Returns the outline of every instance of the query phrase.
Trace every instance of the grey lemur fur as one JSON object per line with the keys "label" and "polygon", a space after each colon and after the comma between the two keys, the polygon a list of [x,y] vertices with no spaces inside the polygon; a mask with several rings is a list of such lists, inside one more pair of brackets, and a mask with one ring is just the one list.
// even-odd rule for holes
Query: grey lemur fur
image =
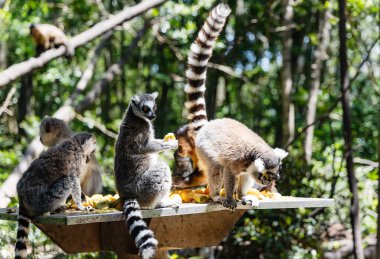
{"label": "grey lemur fur", "polygon": [[[216,39],[223,27],[231,11],[227,4],[218,4],[211,12],[191,48],[188,59],[188,68],[186,75],[188,82],[185,88],[187,99],[185,105],[188,111],[189,124],[176,131],[179,142],[179,155],[183,157],[190,156],[195,166],[202,172],[207,171],[211,195],[214,201],[220,202],[226,207],[232,209],[236,208],[236,202],[233,198],[235,187],[236,176],[238,176],[237,190],[238,198],[252,203],[246,195],[249,188],[253,186],[254,182],[266,186],[273,183],[277,179],[281,161],[287,154],[284,150],[270,148],[259,136],[240,123],[229,119],[225,119],[208,122],[207,118],[205,98],[205,84],[208,60],[210,59]],[[227,199],[219,198],[219,192],[224,183],[227,194]]]}
{"label": "grey lemur fur", "polygon": [[175,140],[165,142],[159,139],[155,139],[153,126],[151,121],[155,119],[155,115],[156,107],[155,100],[158,94],[154,93],[133,96],[121,125],[115,149],[115,167],[114,165],[116,188],[120,196],[124,201],[124,213],[126,217],[126,224],[130,234],[140,252],[141,258],[152,258],[156,251],[158,242],[154,237],[153,231],[149,230],[145,222],[142,218],[140,208],[149,208],[173,206],[178,206],[178,204],[168,198],[172,182],[170,169],[167,164],[157,158],[157,153],[166,150],[176,149],[179,143]]}
{"label": "grey lemur fur", "polygon": [[79,210],[83,210],[87,209],[81,203],[81,190],[79,178],[89,160],[90,155],[95,151],[96,143],[95,137],[87,133],[79,133],[71,138],[44,152],[35,160],[25,172],[17,184],[17,190],[19,201],[19,213],[17,235],[17,241],[15,247],[15,258],[27,258],[27,249],[29,225],[32,219],[41,215],[63,209],[67,198],[71,194]]}
{"label": "grey lemur fur", "polygon": [[[54,146],[61,142],[70,138],[74,134],[68,126],[64,121],[56,118],[46,117],[40,122],[40,139],[43,145],[50,147]],[[103,186],[101,174],[103,173],[96,159],[95,154],[91,154],[90,161],[86,166],[86,170],[81,174],[80,179],[81,188],[84,193],[89,196],[96,194],[102,193]]]}
{"label": "grey lemur fur", "polygon": [[[236,202],[233,197],[235,189],[236,177],[239,176],[237,191],[238,198],[244,201],[248,190],[255,182],[266,186],[279,179],[282,159],[286,157],[288,153],[279,148],[273,149],[259,136],[243,124],[235,120],[226,118],[224,119],[217,119],[209,122],[198,131],[196,137],[196,147],[198,156],[206,165],[208,173],[210,192],[211,198],[216,202],[221,202],[223,206],[232,210],[236,209]],[[219,197],[219,192],[224,184],[226,194],[226,198]]]}
{"label": "grey lemur fur", "polygon": [[[192,43],[188,58],[188,68],[186,72],[187,84],[185,88],[187,99],[185,106],[188,112],[188,124],[176,130],[175,133],[179,143],[179,152],[174,157],[176,162],[175,175],[183,175],[183,178],[189,177],[189,182],[184,184],[184,186],[194,186],[207,184],[206,170],[203,164],[198,159],[196,153],[193,133],[207,123],[207,117],[205,99],[207,66],[212,54],[215,43],[224,26],[231,11],[227,4],[221,3],[212,9],[198,33],[196,40]],[[190,157],[192,161],[189,160],[185,163],[184,157]]]}

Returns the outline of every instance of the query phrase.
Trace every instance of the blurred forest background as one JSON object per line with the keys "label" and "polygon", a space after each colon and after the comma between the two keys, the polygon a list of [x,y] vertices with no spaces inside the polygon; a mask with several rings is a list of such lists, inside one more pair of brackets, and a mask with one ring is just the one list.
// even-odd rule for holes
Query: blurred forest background
{"label": "blurred forest background", "polygon": [[[339,61],[339,23],[338,1],[298,0],[230,0],[232,13],[217,43],[208,72],[207,89],[207,106],[209,118],[231,117],[242,122],[254,130],[273,146],[287,148],[291,155],[284,161],[284,174],[277,186],[282,195],[313,197],[333,197],[336,202],[334,208],[261,211],[250,211],[240,220],[228,237],[216,248],[187,251],[175,251],[171,257],[197,255],[222,258],[336,258],[353,253],[352,230],[350,219],[350,192],[344,149]],[[155,122],[156,137],[161,138],[185,123],[184,94],[186,59],[190,46],[209,11],[218,2],[210,0],[194,1],[169,1],[115,28],[108,33],[77,48],[73,59],[59,58],[5,86],[0,88],[0,187],[0,195],[8,206],[17,205],[17,198],[6,199],[9,194],[3,184],[16,169],[28,147],[38,144],[39,122],[46,115],[51,116],[65,105],[73,107],[76,115],[66,119],[74,131],[88,131],[96,134],[98,145],[97,157],[104,171],[105,193],[115,193],[113,181],[113,165],[115,136],[129,100],[136,93],[158,91],[158,118]],[[352,152],[360,205],[360,226],[365,254],[373,256],[376,243],[378,175],[377,155],[380,96],[379,0],[347,0],[347,43],[349,88],[351,96]],[[90,0],[46,1],[0,0],[0,71],[35,56],[34,43],[29,35],[29,24],[34,23],[49,23],[61,28],[71,37],[139,2],[128,0]],[[0,220],[0,258],[11,258],[16,234],[15,223]],[[64,254],[35,227],[30,235],[34,256]],[[148,20],[152,20],[148,27],[143,24]],[[102,253],[104,258],[112,255]]]}

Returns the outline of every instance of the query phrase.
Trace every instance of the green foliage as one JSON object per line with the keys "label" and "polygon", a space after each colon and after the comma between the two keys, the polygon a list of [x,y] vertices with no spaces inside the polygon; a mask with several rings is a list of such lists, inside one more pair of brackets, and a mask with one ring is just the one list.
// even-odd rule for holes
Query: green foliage
{"label": "green foliage", "polygon": [[[350,195],[343,157],[342,110],[338,104],[328,118],[316,124],[313,146],[313,160],[309,167],[304,160],[303,134],[289,147],[290,155],[285,161],[285,173],[278,185],[279,191],[284,195],[312,197],[334,197],[336,206],[314,215],[312,209],[269,211],[251,211],[242,218],[229,236],[223,242],[217,253],[220,258],[258,258],[261,254],[267,258],[319,258],[321,254],[321,243],[326,240],[326,227],[338,222],[349,229],[349,203]],[[91,108],[80,115],[104,125],[108,130],[116,133],[131,96],[137,93],[158,91],[158,117],[156,121],[156,136],[160,138],[186,122],[184,110],[184,78],[187,54],[191,43],[215,1],[170,1],[121,27],[116,28],[106,48],[102,51],[87,89],[79,96],[74,105],[78,103],[102,76],[110,65],[118,62],[122,53],[148,18],[159,19],[159,24],[145,35],[122,70]],[[210,118],[232,117],[252,128],[273,146],[281,142],[281,108],[280,71],[282,63],[281,49],[282,1],[230,1],[232,14],[215,47],[212,62],[230,67],[234,76],[212,68],[208,70],[207,97]],[[0,116],[0,184],[4,182],[21,157],[27,146],[38,133],[39,121],[62,106],[73,91],[89,61],[89,54],[100,43],[98,39],[76,50],[76,56],[72,60],[58,59],[33,72],[33,93],[27,105],[28,111],[24,120],[18,121],[21,79],[0,91],[0,101],[4,101],[12,85],[17,88],[16,95],[12,98],[8,112]],[[374,49],[368,61],[358,73],[358,67],[369,48],[378,37],[377,28],[379,1],[349,0],[347,4],[349,72],[350,78],[358,75],[351,85],[352,120],[354,157],[376,161],[379,109],[379,43]],[[328,57],[323,66],[321,85],[318,97],[317,117],[327,114],[340,98],[337,2],[333,1],[321,1],[297,0],[294,9],[292,65],[294,87],[292,97],[296,113],[296,132],[301,132],[305,124],[306,105],[308,100],[315,50],[319,43],[318,26],[324,11],[331,5],[333,11],[329,21],[332,25],[331,40],[327,53]],[[0,48],[6,48],[6,66],[20,62],[35,55],[34,45],[29,35],[29,23],[52,23],[65,30],[68,35],[74,36],[127,6],[133,5],[134,1],[127,0],[119,1],[24,1],[8,1],[0,12]],[[360,197],[363,237],[372,236],[376,233],[377,183],[378,171],[370,166],[358,164],[356,168]],[[76,131],[88,131],[96,134],[98,146],[97,157],[104,171],[103,179],[107,193],[115,193],[113,178],[114,140],[90,123],[75,120],[69,125]],[[15,237],[15,223],[0,221],[0,257],[10,257]],[[29,238],[33,241],[35,257],[54,252],[63,255],[39,230],[34,228]],[[170,258],[183,258],[181,253],[174,252]],[[155,35],[156,30],[166,40],[160,41]],[[96,258],[99,254],[87,254],[84,258]],[[103,254],[102,258],[115,258],[113,254]],[[171,163],[170,153],[163,156]],[[11,205],[18,203],[15,198]]]}

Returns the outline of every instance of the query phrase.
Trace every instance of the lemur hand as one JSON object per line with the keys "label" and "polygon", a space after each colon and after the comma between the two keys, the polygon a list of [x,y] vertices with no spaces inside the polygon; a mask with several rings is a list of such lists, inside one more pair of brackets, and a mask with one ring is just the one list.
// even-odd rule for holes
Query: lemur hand
{"label": "lemur hand", "polygon": [[167,142],[167,146],[168,144],[171,149],[175,149],[178,148],[178,140],[171,140]]}

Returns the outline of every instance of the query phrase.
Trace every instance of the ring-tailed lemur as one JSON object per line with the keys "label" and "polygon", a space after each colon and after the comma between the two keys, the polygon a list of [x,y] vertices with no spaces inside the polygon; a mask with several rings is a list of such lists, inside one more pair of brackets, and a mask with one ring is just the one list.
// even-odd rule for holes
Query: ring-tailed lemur
{"label": "ring-tailed lemur", "polygon": [[[236,177],[239,177],[237,189],[238,198],[244,201],[252,202],[245,197],[249,188],[253,185],[254,181],[265,186],[269,185],[274,181],[278,180],[280,176],[281,164],[282,159],[286,157],[288,153],[281,149],[277,148],[273,149],[258,135],[243,124],[233,119],[225,118],[210,121],[197,131],[195,143],[198,156],[205,164],[207,168],[208,178],[211,198],[216,202],[222,203],[224,207],[234,210],[236,207],[236,202],[233,197],[236,183]],[[226,192],[226,198],[222,198],[219,194],[223,184]]]}
{"label": "ring-tailed lemur", "polygon": [[167,164],[157,158],[157,154],[162,151],[174,149],[178,147],[178,142],[174,140],[167,142],[154,138],[154,129],[151,121],[155,119],[155,115],[156,107],[155,100],[158,94],[154,93],[152,94],[136,95],[132,98],[120,128],[115,150],[115,167],[114,165],[116,188],[121,198],[125,200],[123,209],[126,219],[126,224],[131,236],[139,250],[140,254],[144,259],[153,257],[157,248],[158,241],[154,237],[153,231],[149,230],[145,222],[142,218],[140,208],[149,208],[175,206],[179,206],[176,202],[169,199],[169,194],[172,182],[170,169]]}
{"label": "ring-tailed lemur", "polygon": [[[48,147],[52,147],[74,135],[74,134],[68,126],[64,121],[56,118],[46,117],[41,121],[40,126],[40,139],[42,144]],[[86,166],[86,170],[81,174],[80,179],[81,188],[84,193],[89,196],[102,193],[103,186],[102,177],[101,178],[102,171],[96,159],[95,154],[91,154],[90,161]]]}
{"label": "ring-tailed lemur", "polygon": [[[185,92],[187,96],[187,100],[185,106],[188,111],[188,124],[176,130],[175,134],[179,144],[178,156],[175,156],[176,166],[174,174],[182,176],[183,179],[187,177],[190,179],[187,182],[183,181],[179,181],[175,184],[184,187],[189,187],[203,185],[207,185],[207,177],[205,168],[198,159],[196,154],[193,131],[198,129],[207,123],[207,117],[205,99],[204,99],[206,87],[206,75],[208,62],[212,55],[213,48],[218,36],[222,30],[231,11],[228,5],[222,3],[213,8],[198,34],[196,40],[192,43],[188,59],[188,69],[186,72],[186,76],[188,83],[185,88]],[[193,164],[188,159],[187,163],[179,161],[179,157],[190,157]],[[188,170],[194,170],[191,172]]]}
{"label": "ring-tailed lemur", "polygon": [[95,137],[87,133],[79,133],[71,138],[44,152],[33,162],[20,179],[17,185],[17,190],[19,201],[19,213],[17,235],[17,241],[15,247],[15,258],[27,258],[27,249],[29,226],[32,219],[41,215],[63,209],[67,198],[71,194],[79,210],[83,210],[87,209],[81,203],[81,190],[79,178],[89,160],[90,155],[95,151],[96,143]]}
{"label": "ring-tailed lemur", "polygon": [[[207,118],[205,100],[204,95],[207,63],[212,53],[212,47],[226,20],[231,11],[226,4],[220,4],[212,10],[204,25],[199,33],[197,40],[192,44],[190,54],[188,60],[189,68],[186,72],[188,83],[185,90],[188,99],[185,105],[189,112],[188,116],[189,124],[179,129],[175,132],[179,142],[179,155],[183,157],[191,157],[196,168],[201,172],[208,171],[208,180],[212,193],[213,201],[220,201],[227,207],[234,209],[237,203],[231,198],[235,187],[235,175],[239,175],[239,180],[237,185],[238,197],[246,200],[245,196],[248,188],[252,186],[255,178],[257,183],[266,186],[278,178],[278,170],[280,167],[281,161],[287,154],[285,151],[278,149],[273,150],[256,134],[240,123],[227,119],[208,123]],[[226,140],[229,136],[228,133],[229,127],[245,132],[251,139],[252,146],[245,146],[245,142],[240,140],[239,134],[234,135],[232,140],[237,141],[227,148],[228,144],[223,145],[223,142],[230,143]],[[249,161],[245,156],[248,151],[250,152],[250,159],[257,158],[256,165],[259,167],[249,168],[241,167],[239,163],[245,164]],[[236,156],[242,155],[239,161],[234,161],[235,157],[231,155],[231,162],[228,158],[228,149],[235,146]],[[232,170],[235,174],[226,173],[224,174],[222,169],[232,163],[240,168]],[[221,199],[219,196],[219,191],[224,182],[227,193],[227,199]],[[216,128],[212,128],[216,125],[227,128],[225,132],[221,129],[218,133]],[[211,30],[212,24],[217,26],[217,30]],[[218,154],[226,160],[218,160]],[[268,163],[271,159],[277,163]],[[257,159],[262,155],[264,159]],[[241,126],[235,127],[237,123]]]}

